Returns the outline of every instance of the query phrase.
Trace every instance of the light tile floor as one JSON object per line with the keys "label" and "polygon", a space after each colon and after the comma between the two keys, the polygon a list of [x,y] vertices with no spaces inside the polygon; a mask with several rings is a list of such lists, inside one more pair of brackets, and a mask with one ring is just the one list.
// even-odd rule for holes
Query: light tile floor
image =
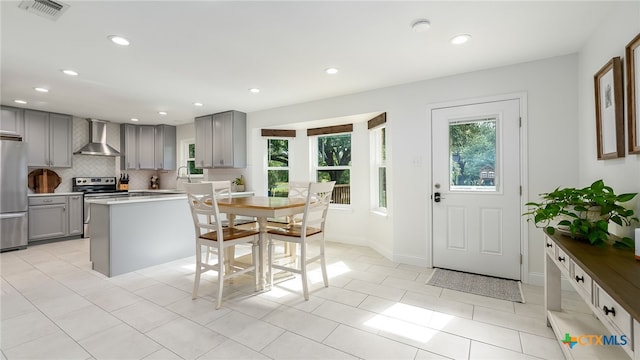
{"label": "light tile floor", "polygon": [[[278,282],[271,291],[254,294],[251,276],[235,278],[233,283],[226,285],[222,308],[216,311],[213,303],[217,289],[213,273],[203,275],[199,299],[191,300],[194,268],[193,257],[110,278],[90,270],[88,238],[33,246],[26,250],[1,253],[1,341],[2,359],[344,359],[517,359],[562,359],[561,350],[551,330],[546,327],[542,304],[542,287],[523,285],[527,303],[520,304],[424,285],[432,269],[393,263],[369,248],[328,242],[327,255],[330,286],[324,289],[317,265],[310,274],[311,296],[309,302],[302,298],[300,279],[280,274]],[[567,292],[562,296],[571,311],[590,312],[575,293]]]}

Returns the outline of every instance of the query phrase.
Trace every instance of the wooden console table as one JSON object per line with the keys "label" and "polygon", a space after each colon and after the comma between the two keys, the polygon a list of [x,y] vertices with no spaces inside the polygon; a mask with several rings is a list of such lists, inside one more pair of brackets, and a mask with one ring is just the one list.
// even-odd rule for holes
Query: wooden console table
{"label": "wooden console table", "polygon": [[[635,260],[633,251],[616,249],[612,247],[597,247],[559,234],[549,235],[545,233],[545,308],[547,316],[547,324],[552,327],[559,341],[566,358],[581,359],[591,358],[602,359],[629,359],[640,360],[640,262]],[[563,311],[561,305],[561,275],[565,276],[585,302],[589,305],[593,314],[580,314]],[[577,342],[572,348],[564,341],[572,338]],[[583,335],[596,335],[591,337]]]}

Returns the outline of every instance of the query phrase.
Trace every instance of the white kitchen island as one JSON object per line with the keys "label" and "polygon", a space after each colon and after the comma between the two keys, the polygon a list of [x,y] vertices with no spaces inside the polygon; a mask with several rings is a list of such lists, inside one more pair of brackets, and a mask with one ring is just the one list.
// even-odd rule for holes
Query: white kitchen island
{"label": "white kitchen island", "polygon": [[[195,255],[195,233],[186,194],[168,194],[159,196],[142,196],[96,200],[91,203],[90,238],[90,258],[94,270],[110,277],[144,268]],[[252,192],[232,194],[236,196],[253,196]]]}

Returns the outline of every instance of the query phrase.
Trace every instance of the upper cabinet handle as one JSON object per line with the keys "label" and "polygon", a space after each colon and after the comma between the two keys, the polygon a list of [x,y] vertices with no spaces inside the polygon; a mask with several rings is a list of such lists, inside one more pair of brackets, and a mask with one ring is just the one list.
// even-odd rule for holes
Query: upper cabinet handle
{"label": "upper cabinet handle", "polygon": [[547,248],[554,246],[550,243],[546,243],[546,247],[549,247]]}

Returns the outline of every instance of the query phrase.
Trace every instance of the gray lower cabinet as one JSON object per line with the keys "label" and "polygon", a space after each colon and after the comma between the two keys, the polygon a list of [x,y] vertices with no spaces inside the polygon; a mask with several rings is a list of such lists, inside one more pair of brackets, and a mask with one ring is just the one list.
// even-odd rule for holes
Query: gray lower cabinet
{"label": "gray lower cabinet", "polygon": [[84,233],[83,214],[83,195],[67,195],[68,213],[69,220],[68,223],[68,236],[77,235],[81,235]]}
{"label": "gray lower cabinet", "polygon": [[54,195],[50,196],[29,197],[29,214],[28,237],[29,242],[53,239],[79,235],[83,235],[83,200],[82,195]]}
{"label": "gray lower cabinet", "polygon": [[24,109],[16,108],[12,107],[3,106],[1,107],[0,122],[0,131],[14,133],[24,136]]}
{"label": "gray lower cabinet", "polygon": [[121,170],[133,170],[137,169],[150,170],[176,170],[176,130],[175,126],[167,125],[141,125],[121,124]]}
{"label": "gray lower cabinet", "polygon": [[196,166],[202,168],[242,168],[246,167],[246,114],[238,111],[228,111],[220,113],[199,117],[195,119],[196,140]]}
{"label": "gray lower cabinet", "polygon": [[28,165],[34,167],[38,166],[45,167],[72,167],[72,115],[58,114],[32,110],[24,110],[24,139],[27,144],[28,152]]}

